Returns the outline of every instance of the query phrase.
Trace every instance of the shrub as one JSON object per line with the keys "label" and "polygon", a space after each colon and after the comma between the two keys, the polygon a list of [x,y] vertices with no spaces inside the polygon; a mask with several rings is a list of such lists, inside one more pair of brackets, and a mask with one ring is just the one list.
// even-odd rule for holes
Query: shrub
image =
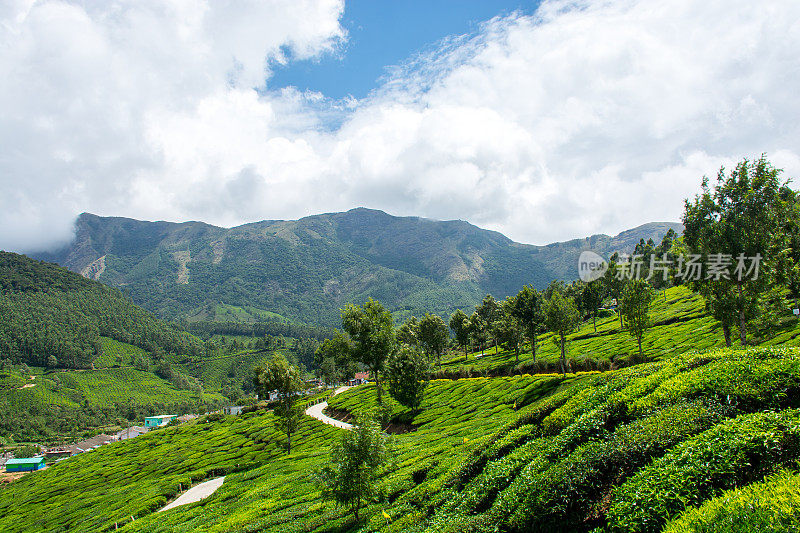
{"label": "shrub", "polygon": [[796,460],[800,452],[800,412],[792,410],[781,413],[768,412],[744,415],[720,424],[705,432],[678,445],[674,449],[639,472],[615,491],[608,514],[609,526],[616,531],[659,531],[668,518],[675,516],[688,506],[701,504],[705,499],[718,495],[721,491],[754,481],[773,471],[779,466]]}

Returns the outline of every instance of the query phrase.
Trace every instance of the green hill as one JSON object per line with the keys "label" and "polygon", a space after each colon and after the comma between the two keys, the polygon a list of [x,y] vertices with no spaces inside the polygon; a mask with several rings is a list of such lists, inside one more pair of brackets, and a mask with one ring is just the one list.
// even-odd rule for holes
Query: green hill
{"label": "green hill", "polygon": [[500,298],[515,292],[526,282],[541,288],[554,279],[576,279],[579,252],[590,248],[604,255],[619,250],[631,250],[641,238],[659,241],[670,228],[681,231],[679,223],[652,223],[611,237],[602,235],[544,246],[521,245],[496,232],[484,230],[463,221],[438,221],[415,217],[395,217],[380,211],[359,208],[347,212],[311,216],[295,221],[263,221],[228,229],[197,222],[175,223],[142,221],[82,214],[76,222],[76,239],[64,249],[37,256],[121,289],[137,303],[168,319],[253,321],[280,317],[328,326],[338,326],[338,309],[348,302],[362,302],[368,297],[379,299],[399,318],[428,311],[445,315],[457,308],[472,306],[488,292]]}
{"label": "green hill", "polygon": [[141,420],[142,416],[167,410],[186,412],[217,405],[224,401],[217,386],[209,393],[204,391],[201,383],[189,373],[180,371],[180,364],[204,360],[206,349],[203,342],[175,325],[158,320],[150,313],[136,306],[118,290],[84,278],[61,267],[16,254],[0,252],[0,439],[16,441],[59,441]]}
{"label": "green hill", "polygon": [[107,337],[137,346],[149,352],[161,352],[169,354],[201,355],[204,351],[203,342],[174,325],[158,320],[150,313],[136,306],[118,290],[82,277],[56,265],[34,260],[22,255],[0,252],[0,358],[9,359],[11,363],[62,368],[90,368],[94,360],[102,355],[101,336]]}
{"label": "green hill", "polygon": [[[797,349],[755,348],[694,353],[605,373],[441,380],[430,383],[420,413],[410,413],[395,405],[396,420],[412,423],[417,430],[397,436],[396,464],[380,482],[384,498],[367,503],[360,525],[344,510],[322,500],[312,472],[327,461],[329,447],[340,431],[305,417],[296,450],[289,458],[279,452],[271,414],[259,413],[167,428],[132,441],[113,444],[30,475],[0,490],[0,529],[7,531],[98,531],[124,525],[123,531],[475,531],[692,531],[698,517],[705,521],[703,531],[729,531],[730,517],[735,517],[738,531],[751,531],[774,518],[789,529],[797,526],[798,492],[793,488],[800,456],[800,353]],[[229,474],[222,488],[208,500],[155,515],[182,485],[222,474]],[[345,392],[330,402],[338,409],[352,409],[375,402],[370,384]]]}
{"label": "green hill", "polygon": [[[707,314],[703,297],[683,286],[668,288],[657,296],[649,309],[653,326],[647,331],[643,341],[644,355],[650,360],[659,360],[692,351],[726,346],[719,322]],[[577,331],[568,336],[569,361],[574,370],[608,369],[611,365],[626,366],[637,362],[638,350],[635,338],[621,328],[617,314],[608,312],[606,316],[597,320],[597,331],[591,321],[583,322]],[[470,352],[468,356],[453,353],[443,361],[441,375],[446,376],[459,376],[465,374],[494,374],[557,371],[560,352],[552,333],[539,335],[535,363],[528,343],[524,346],[518,363],[513,351],[487,346],[481,355],[480,351]],[[754,329],[751,341],[764,346],[800,346],[800,322],[787,316],[783,321],[766,329]]]}

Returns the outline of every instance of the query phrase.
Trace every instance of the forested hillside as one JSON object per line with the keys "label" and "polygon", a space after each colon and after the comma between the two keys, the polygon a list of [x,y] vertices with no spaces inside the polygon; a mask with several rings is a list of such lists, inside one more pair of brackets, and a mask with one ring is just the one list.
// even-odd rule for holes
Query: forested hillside
{"label": "forested hillside", "polygon": [[553,279],[574,279],[577,275],[577,262],[580,251],[590,248],[602,254],[631,250],[641,239],[659,242],[669,229],[681,230],[680,224],[663,223],[648,224],[613,237],[602,235],[544,246],[521,245],[496,232],[485,230],[463,221],[438,221],[415,217],[395,217],[380,211],[359,208],[347,212],[311,216],[295,221],[263,221],[228,229],[197,222],[175,223],[142,221],[82,214],[76,222],[76,239],[64,249],[37,256],[121,289],[137,303],[165,319],[257,322],[270,319],[288,319],[335,327],[340,307],[372,297],[383,302],[399,318],[428,311],[444,314],[476,304],[487,292],[503,298],[528,282],[542,289]]}
{"label": "forested hillside", "polygon": [[119,291],[80,276],[56,265],[50,264],[12,253],[0,252],[0,358],[14,364],[25,363],[32,366],[67,368],[89,368],[97,357],[102,355],[101,336],[132,344],[152,353],[199,355],[204,351],[203,342],[174,325],[158,320],[150,313],[135,305]]}

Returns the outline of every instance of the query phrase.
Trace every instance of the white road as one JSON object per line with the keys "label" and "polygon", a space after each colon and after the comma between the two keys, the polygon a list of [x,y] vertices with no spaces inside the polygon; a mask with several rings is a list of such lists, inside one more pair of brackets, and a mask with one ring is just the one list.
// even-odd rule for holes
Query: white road
{"label": "white road", "polygon": [[180,506],[197,502],[213,494],[224,483],[225,475],[199,484],[192,487],[172,502],[162,508],[159,512],[168,510]]}
{"label": "white road", "polygon": [[[328,402],[320,402],[322,403],[315,404],[307,408],[305,412],[306,415],[314,417],[324,423],[343,429],[351,429],[354,425],[337,420],[327,416],[322,411],[328,406]],[[334,391],[334,395],[342,392],[350,388],[350,386],[343,386],[338,388]]]}

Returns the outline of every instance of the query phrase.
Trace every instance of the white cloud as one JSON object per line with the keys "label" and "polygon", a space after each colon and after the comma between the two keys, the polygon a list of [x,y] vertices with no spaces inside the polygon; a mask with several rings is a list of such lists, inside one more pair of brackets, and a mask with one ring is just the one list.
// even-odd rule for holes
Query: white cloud
{"label": "white cloud", "polygon": [[678,220],[683,198],[695,194],[702,175],[765,151],[790,177],[800,175],[799,103],[794,92],[800,81],[800,4],[792,0],[752,2],[726,0],[657,2],[648,0],[547,2],[532,16],[513,15],[488,22],[476,36],[449,39],[434,52],[393,70],[393,75],[363,101],[334,102],[290,89],[265,91],[271,63],[333,52],[346,36],[338,21],[344,7],[337,1],[224,3],[176,0],[169,2],[17,2],[0,9],[0,248],[23,250],[45,246],[69,236],[71,218],[80,211],[155,219],[196,219],[227,225],[266,218],[289,218],[364,205],[395,213],[470,220],[521,241],[541,243],[602,232],[612,233],[651,220]]}

